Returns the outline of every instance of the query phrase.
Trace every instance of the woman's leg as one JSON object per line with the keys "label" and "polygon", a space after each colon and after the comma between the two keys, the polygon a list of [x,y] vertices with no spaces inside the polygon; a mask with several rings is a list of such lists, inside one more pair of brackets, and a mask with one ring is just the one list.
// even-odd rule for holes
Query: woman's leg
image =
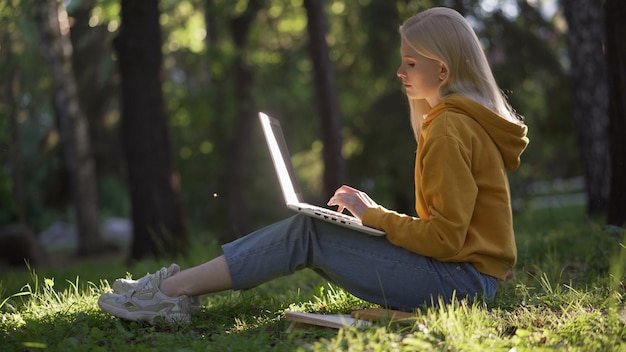
{"label": "woman's leg", "polygon": [[450,301],[456,291],[457,297],[471,297],[482,295],[492,298],[497,286],[497,279],[479,273],[470,263],[445,263],[407,251],[390,243],[386,238],[370,236],[305,216],[298,215],[262,229],[223,246],[224,255],[201,265],[170,275],[162,270],[153,275],[146,275],[125,293],[103,293],[97,302],[102,309],[116,316],[130,320],[151,320],[160,315],[168,321],[189,321],[193,307],[192,296],[230,289],[248,289],[278,277],[291,274],[300,269],[309,268],[342,287],[354,295],[368,301],[395,309],[412,309],[424,304],[437,303],[438,296]]}
{"label": "woman's leg", "polygon": [[223,255],[200,265],[187,269],[167,278],[160,283],[159,288],[166,295],[173,297],[184,295],[189,296],[197,296],[209,293],[227,290],[232,288],[232,282],[228,265]]}
{"label": "woman's leg", "polygon": [[184,271],[162,281],[160,288],[166,294],[199,295],[229,289],[248,289],[278,277],[291,274],[303,268],[310,268],[360,298],[392,308],[412,308],[435,301],[439,295],[449,301],[456,290],[458,296],[473,296],[482,294],[493,298],[498,280],[479,273],[470,263],[444,263],[415,254],[393,245],[383,237],[374,237],[301,215],[297,215],[264,228],[223,246],[224,255],[206,263]]}

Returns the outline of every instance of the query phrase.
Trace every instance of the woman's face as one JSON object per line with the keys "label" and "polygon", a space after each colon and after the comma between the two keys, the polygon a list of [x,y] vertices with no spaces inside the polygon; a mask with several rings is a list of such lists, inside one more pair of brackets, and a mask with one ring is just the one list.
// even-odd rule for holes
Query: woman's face
{"label": "woman's face", "polygon": [[401,50],[402,62],[397,71],[397,76],[402,79],[402,83],[409,99],[426,99],[431,107],[435,106],[440,101],[439,92],[439,88],[447,76],[447,68],[441,62],[427,58],[419,54],[403,39],[401,43]]}

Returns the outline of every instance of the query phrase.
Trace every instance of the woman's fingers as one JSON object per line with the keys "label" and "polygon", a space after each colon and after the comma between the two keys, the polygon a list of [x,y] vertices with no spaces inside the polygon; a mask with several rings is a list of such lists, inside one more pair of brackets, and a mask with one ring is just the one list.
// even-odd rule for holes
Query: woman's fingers
{"label": "woman's fingers", "polygon": [[341,212],[345,209],[348,209],[352,214],[360,219],[365,211],[368,207],[377,206],[366,193],[345,185],[343,185],[337,189],[334,195],[330,199],[327,204],[330,206],[338,206],[337,211]]}
{"label": "woman's fingers", "polygon": [[349,201],[348,197],[345,197],[344,194],[349,193],[354,193],[358,190],[348,186],[344,185],[337,189],[332,197],[328,201],[327,205],[331,206],[335,206],[335,205],[339,206],[338,211],[342,211],[346,205]]}

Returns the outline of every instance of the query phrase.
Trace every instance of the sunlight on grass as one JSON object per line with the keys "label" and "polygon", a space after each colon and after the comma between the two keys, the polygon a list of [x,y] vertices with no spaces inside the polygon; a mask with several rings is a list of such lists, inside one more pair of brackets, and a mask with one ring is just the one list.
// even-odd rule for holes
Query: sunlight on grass
{"label": "sunlight on grass", "polygon": [[[309,329],[287,332],[288,323],[284,318],[284,311],[291,310],[329,314],[345,314],[357,309],[376,307],[325,281],[308,269],[291,276],[281,278],[244,292],[228,292],[202,297],[203,309],[193,316],[191,324],[170,325],[123,321],[101,312],[96,304],[99,294],[110,290],[108,280],[128,274],[136,278],[167,264],[148,260],[128,267],[120,260],[107,258],[77,264],[71,268],[48,269],[41,275],[30,269],[8,273],[0,282],[0,345],[2,350],[125,351],[147,350],[160,351],[182,350],[189,351],[218,350],[271,351],[389,351],[455,350],[472,351],[521,351],[526,350],[617,351],[626,349],[626,312],[624,306],[626,255],[624,230],[599,226],[572,212],[527,215],[520,221],[517,229],[520,252],[520,259],[511,278],[501,283],[494,302],[454,302],[414,311],[414,318],[401,322],[380,321],[368,327],[341,329]],[[191,256],[177,261],[185,266],[205,261],[207,256],[219,251],[217,245],[197,245]],[[13,287],[21,280],[21,289]]]}

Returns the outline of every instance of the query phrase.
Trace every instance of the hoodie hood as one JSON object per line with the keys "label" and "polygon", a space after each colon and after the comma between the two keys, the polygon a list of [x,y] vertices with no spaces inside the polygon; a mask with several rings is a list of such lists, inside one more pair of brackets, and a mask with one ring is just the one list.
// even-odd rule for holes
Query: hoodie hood
{"label": "hoodie hood", "polygon": [[451,95],[446,97],[428,113],[428,115],[423,124],[427,124],[445,111],[455,112],[466,116],[478,122],[485,130],[497,146],[502,156],[507,169],[514,170],[518,168],[520,164],[520,158],[522,154],[529,142],[527,135],[527,126],[521,123],[517,124],[509,121],[476,101],[460,95]]}

